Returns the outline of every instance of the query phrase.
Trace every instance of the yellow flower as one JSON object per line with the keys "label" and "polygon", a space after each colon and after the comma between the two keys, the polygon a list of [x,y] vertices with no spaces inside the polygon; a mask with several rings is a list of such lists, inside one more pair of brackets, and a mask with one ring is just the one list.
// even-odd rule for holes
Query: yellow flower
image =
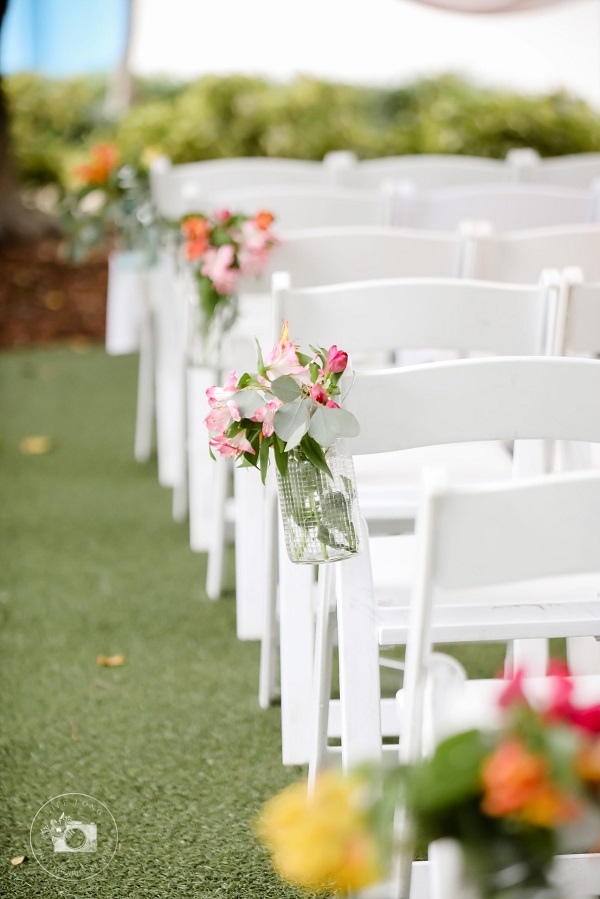
{"label": "yellow flower", "polygon": [[274,867],[283,878],[292,884],[313,890],[327,888],[343,894],[364,888],[381,880],[383,876],[378,850],[373,835],[369,830],[364,805],[364,782],[357,777],[347,777],[327,771],[318,779],[313,796],[308,797],[306,782],[294,784],[272,798],[264,807],[258,822],[258,832],[271,854]]}

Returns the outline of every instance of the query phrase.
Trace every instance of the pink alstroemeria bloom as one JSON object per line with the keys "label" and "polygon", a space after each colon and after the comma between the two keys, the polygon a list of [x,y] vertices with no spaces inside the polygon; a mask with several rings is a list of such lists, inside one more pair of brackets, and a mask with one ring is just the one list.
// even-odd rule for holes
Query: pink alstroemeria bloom
{"label": "pink alstroemeria bloom", "polygon": [[327,393],[324,387],[320,385],[314,385],[310,391],[312,398],[317,402],[321,404],[325,405],[327,401]]}
{"label": "pink alstroemeria bloom", "polygon": [[326,371],[333,373],[341,373],[346,369],[348,361],[348,354],[343,351],[339,351],[336,345],[334,345],[329,349],[326,361]]}
{"label": "pink alstroemeria bloom", "polygon": [[211,438],[209,442],[211,447],[222,457],[236,457],[246,452],[255,455],[255,451],[246,437],[246,430],[242,430],[233,437],[229,438],[224,435],[219,435]]}
{"label": "pink alstroemeria bloom", "polygon": [[283,403],[276,396],[264,406],[255,412],[252,420],[258,422],[262,422],[262,433],[264,437],[271,437],[274,432],[274,417],[277,410]]}
{"label": "pink alstroemeria bloom", "polygon": [[288,323],[285,321],[280,340],[266,357],[265,362],[267,369],[267,376],[271,382],[285,375],[292,376],[301,383],[310,384],[310,373],[307,367],[302,366],[298,359],[295,345],[289,341],[289,332]]}
{"label": "pink alstroemeria bloom", "polygon": [[259,228],[254,221],[249,220],[242,223],[241,228],[241,242],[244,249],[250,252],[261,252],[271,244],[275,242],[275,238],[271,235],[269,231]]}
{"label": "pink alstroemeria bloom", "polygon": [[239,274],[239,270],[231,268],[235,258],[235,252],[234,248],[230,243],[220,247],[216,250],[212,249],[208,250],[205,255],[205,260],[200,273],[211,279],[218,293],[225,294],[230,294],[235,292]]}
{"label": "pink alstroemeria bloom", "polygon": [[237,404],[233,398],[237,390],[237,375],[235,369],[228,374],[223,387],[213,386],[205,390],[210,410],[204,421],[208,430],[223,433],[233,420],[240,421],[241,417]]}
{"label": "pink alstroemeria bloom", "polygon": [[269,251],[265,248],[258,250],[252,250],[244,248],[239,251],[238,257],[240,269],[240,273],[244,276],[259,276],[264,272],[269,258]]}
{"label": "pink alstroemeria bloom", "polygon": [[214,213],[214,220],[220,223],[223,223],[229,220],[232,216],[231,211],[227,209],[223,209]]}

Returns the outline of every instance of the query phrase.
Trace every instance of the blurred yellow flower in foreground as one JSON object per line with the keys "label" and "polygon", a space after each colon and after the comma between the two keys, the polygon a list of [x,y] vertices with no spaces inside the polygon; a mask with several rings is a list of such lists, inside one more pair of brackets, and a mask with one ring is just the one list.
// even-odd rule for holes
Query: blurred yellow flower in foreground
{"label": "blurred yellow flower in foreground", "polygon": [[272,798],[265,806],[258,821],[258,834],[270,852],[275,869],[288,882],[312,890],[327,888],[343,894],[364,888],[383,879],[383,872],[375,839],[369,831],[365,807],[365,783],[360,777],[343,777],[340,773],[326,772],[318,779],[313,796],[308,796],[306,782],[294,784]]}

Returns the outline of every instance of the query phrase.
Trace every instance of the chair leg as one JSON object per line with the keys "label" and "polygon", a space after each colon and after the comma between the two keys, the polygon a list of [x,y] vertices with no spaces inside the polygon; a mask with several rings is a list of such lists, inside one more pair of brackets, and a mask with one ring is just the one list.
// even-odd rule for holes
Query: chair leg
{"label": "chair leg", "polygon": [[574,675],[596,674],[600,674],[600,645],[595,637],[583,636],[585,637],[571,637],[566,639],[567,659],[570,672]]}
{"label": "chair leg", "polygon": [[284,765],[306,764],[309,760],[310,750],[311,696],[313,669],[314,623],[312,604],[314,585],[313,566],[293,564],[286,555],[280,524],[279,549],[279,569],[280,591],[279,595],[281,712],[282,742],[282,759]]}
{"label": "chair leg", "polygon": [[318,600],[316,618],[314,660],[313,695],[312,701],[313,719],[312,735],[308,777],[309,792],[313,790],[316,778],[327,765],[327,742],[331,688],[332,660],[335,623],[334,616],[336,605],[335,582],[335,572],[333,564],[319,567]]}
{"label": "chair leg", "polygon": [[155,414],[154,397],[154,380],[155,358],[154,339],[151,315],[149,310],[146,306],[141,325],[138,378],[136,420],[135,425],[134,456],[136,460],[141,463],[147,462],[151,455]]}
{"label": "chair leg", "polygon": [[212,527],[209,538],[207,566],[206,593],[211,600],[218,600],[222,594],[224,577],[225,554],[226,502],[230,470],[228,460],[217,457],[216,464],[211,462],[214,467],[214,475],[213,488],[205,499],[206,505],[211,507],[210,512]]}
{"label": "chair leg", "polygon": [[276,662],[278,646],[277,635],[277,598],[278,576],[278,503],[276,490],[271,477],[267,483],[265,532],[266,570],[266,592],[264,608],[264,622],[261,643],[259,685],[259,706],[263,709],[268,708],[277,695],[276,676]]}
{"label": "chair leg", "polygon": [[234,469],[235,535],[236,609],[236,626],[238,639],[247,640],[260,640],[263,632],[266,575],[264,567],[266,562],[265,549],[265,514],[266,492],[256,471],[247,469]]}
{"label": "chair leg", "polygon": [[[381,757],[382,734],[381,726],[379,656],[375,599],[373,594],[370,558],[368,551],[364,550],[361,554],[339,564],[339,589],[337,607],[340,681],[342,760],[343,767],[346,771],[366,761],[378,761]],[[363,521],[363,541],[368,547],[368,531]]]}

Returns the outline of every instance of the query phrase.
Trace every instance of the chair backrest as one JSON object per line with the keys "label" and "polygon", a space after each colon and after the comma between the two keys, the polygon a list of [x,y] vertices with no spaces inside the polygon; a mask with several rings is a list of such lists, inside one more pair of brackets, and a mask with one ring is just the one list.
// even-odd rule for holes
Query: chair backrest
{"label": "chair backrest", "polygon": [[388,157],[358,161],[341,169],[339,175],[341,183],[358,188],[376,189],[388,181],[410,181],[418,188],[424,190],[469,184],[511,181],[514,177],[511,169],[504,161],[484,158],[454,155],[437,155],[423,154]]}
{"label": "chair backrest", "polygon": [[305,346],[312,342],[327,347],[335,343],[351,354],[396,349],[446,349],[502,355],[539,355],[546,351],[546,327],[548,307],[557,281],[549,276],[538,286],[508,285],[452,279],[389,279],[292,290],[288,273],[278,273],[273,279],[275,330],[280,329],[282,320],[289,321],[292,338]]}
{"label": "chair backrest", "polygon": [[581,224],[597,220],[597,208],[596,193],[592,190],[582,190],[522,184],[493,184],[447,188],[431,191],[419,191],[406,182],[397,184],[397,196],[395,205],[397,226],[441,230],[453,230],[464,220],[486,220],[498,231]]}
{"label": "chair backrest", "polygon": [[242,288],[243,293],[270,293],[270,278],[275,271],[288,271],[295,287],[337,284],[342,280],[359,281],[370,279],[406,277],[460,277],[462,237],[458,232],[451,234],[433,234],[386,227],[365,226],[361,227],[321,228],[286,233],[281,245],[273,251],[265,275],[259,279],[245,279]]}
{"label": "chair backrest", "polygon": [[566,268],[561,274],[561,284],[553,352],[557,354],[596,356],[600,354],[600,282],[586,283],[582,270],[578,268]]}
{"label": "chair backrest", "polygon": [[[384,190],[358,190],[314,184],[303,185],[272,185],[256,187],[233,188],[219,193],[211,193],[206,205],[213,210],[227,209],[252,215],[261,210],[268,210],[275,215],[275,226],[278,232],[311,228],[357,226],[384,226],[393,224],[393,198]],[[188,197],[190,211],[194,210],[198,205],[191,193]]]}
{"label": "chair backrest", "polygon": [[528,167],[524,170],[524,177],[527,181],[531,181],[542,184],[578,188],[586,188],[591,186],[595,179],[600,178],[600,153],[583,153],[561,157],[541,159],[535,165]]}
{"label": "chair backrest", "polygon": [[475,278],[515,282],[536,282],[543,268],[563,268],[576,265],[584,270],[587,281],[600,280],[600,223],[552,228],[541,228],[536,230],[497,234],[488,226],[480,226],[465,240],[464,261],[466,275]]}
{"label": "chair backrest", "polygon": [[160,214],[166,218],[177,219],[189,211],[189,195],[194,195],[197,202],[202,202],[204,198],[219,191],[263,185],[285,184],[292,185],[329,184],[335,179],[335,166],[329,166],[325,163],[302,160],[267,158],[262,157],[218,159],[175,165],[168,158],[164,157],[154,162],[150,170],[150,182],[152,198]]}
{"label": "chair backrest", "polygon": [[395,370],[357,372],[343,406],[355,414],[361,425],[360,435],[347,441],[349,452],[356,454],[373,454],[442,444],[490,440],[550,440],[557,439],[600,443],[600,417],[597,413],[597,399],[600,394],[600,364],[597,360],[541,357],[536,358],[506,357],[441,362]]}

